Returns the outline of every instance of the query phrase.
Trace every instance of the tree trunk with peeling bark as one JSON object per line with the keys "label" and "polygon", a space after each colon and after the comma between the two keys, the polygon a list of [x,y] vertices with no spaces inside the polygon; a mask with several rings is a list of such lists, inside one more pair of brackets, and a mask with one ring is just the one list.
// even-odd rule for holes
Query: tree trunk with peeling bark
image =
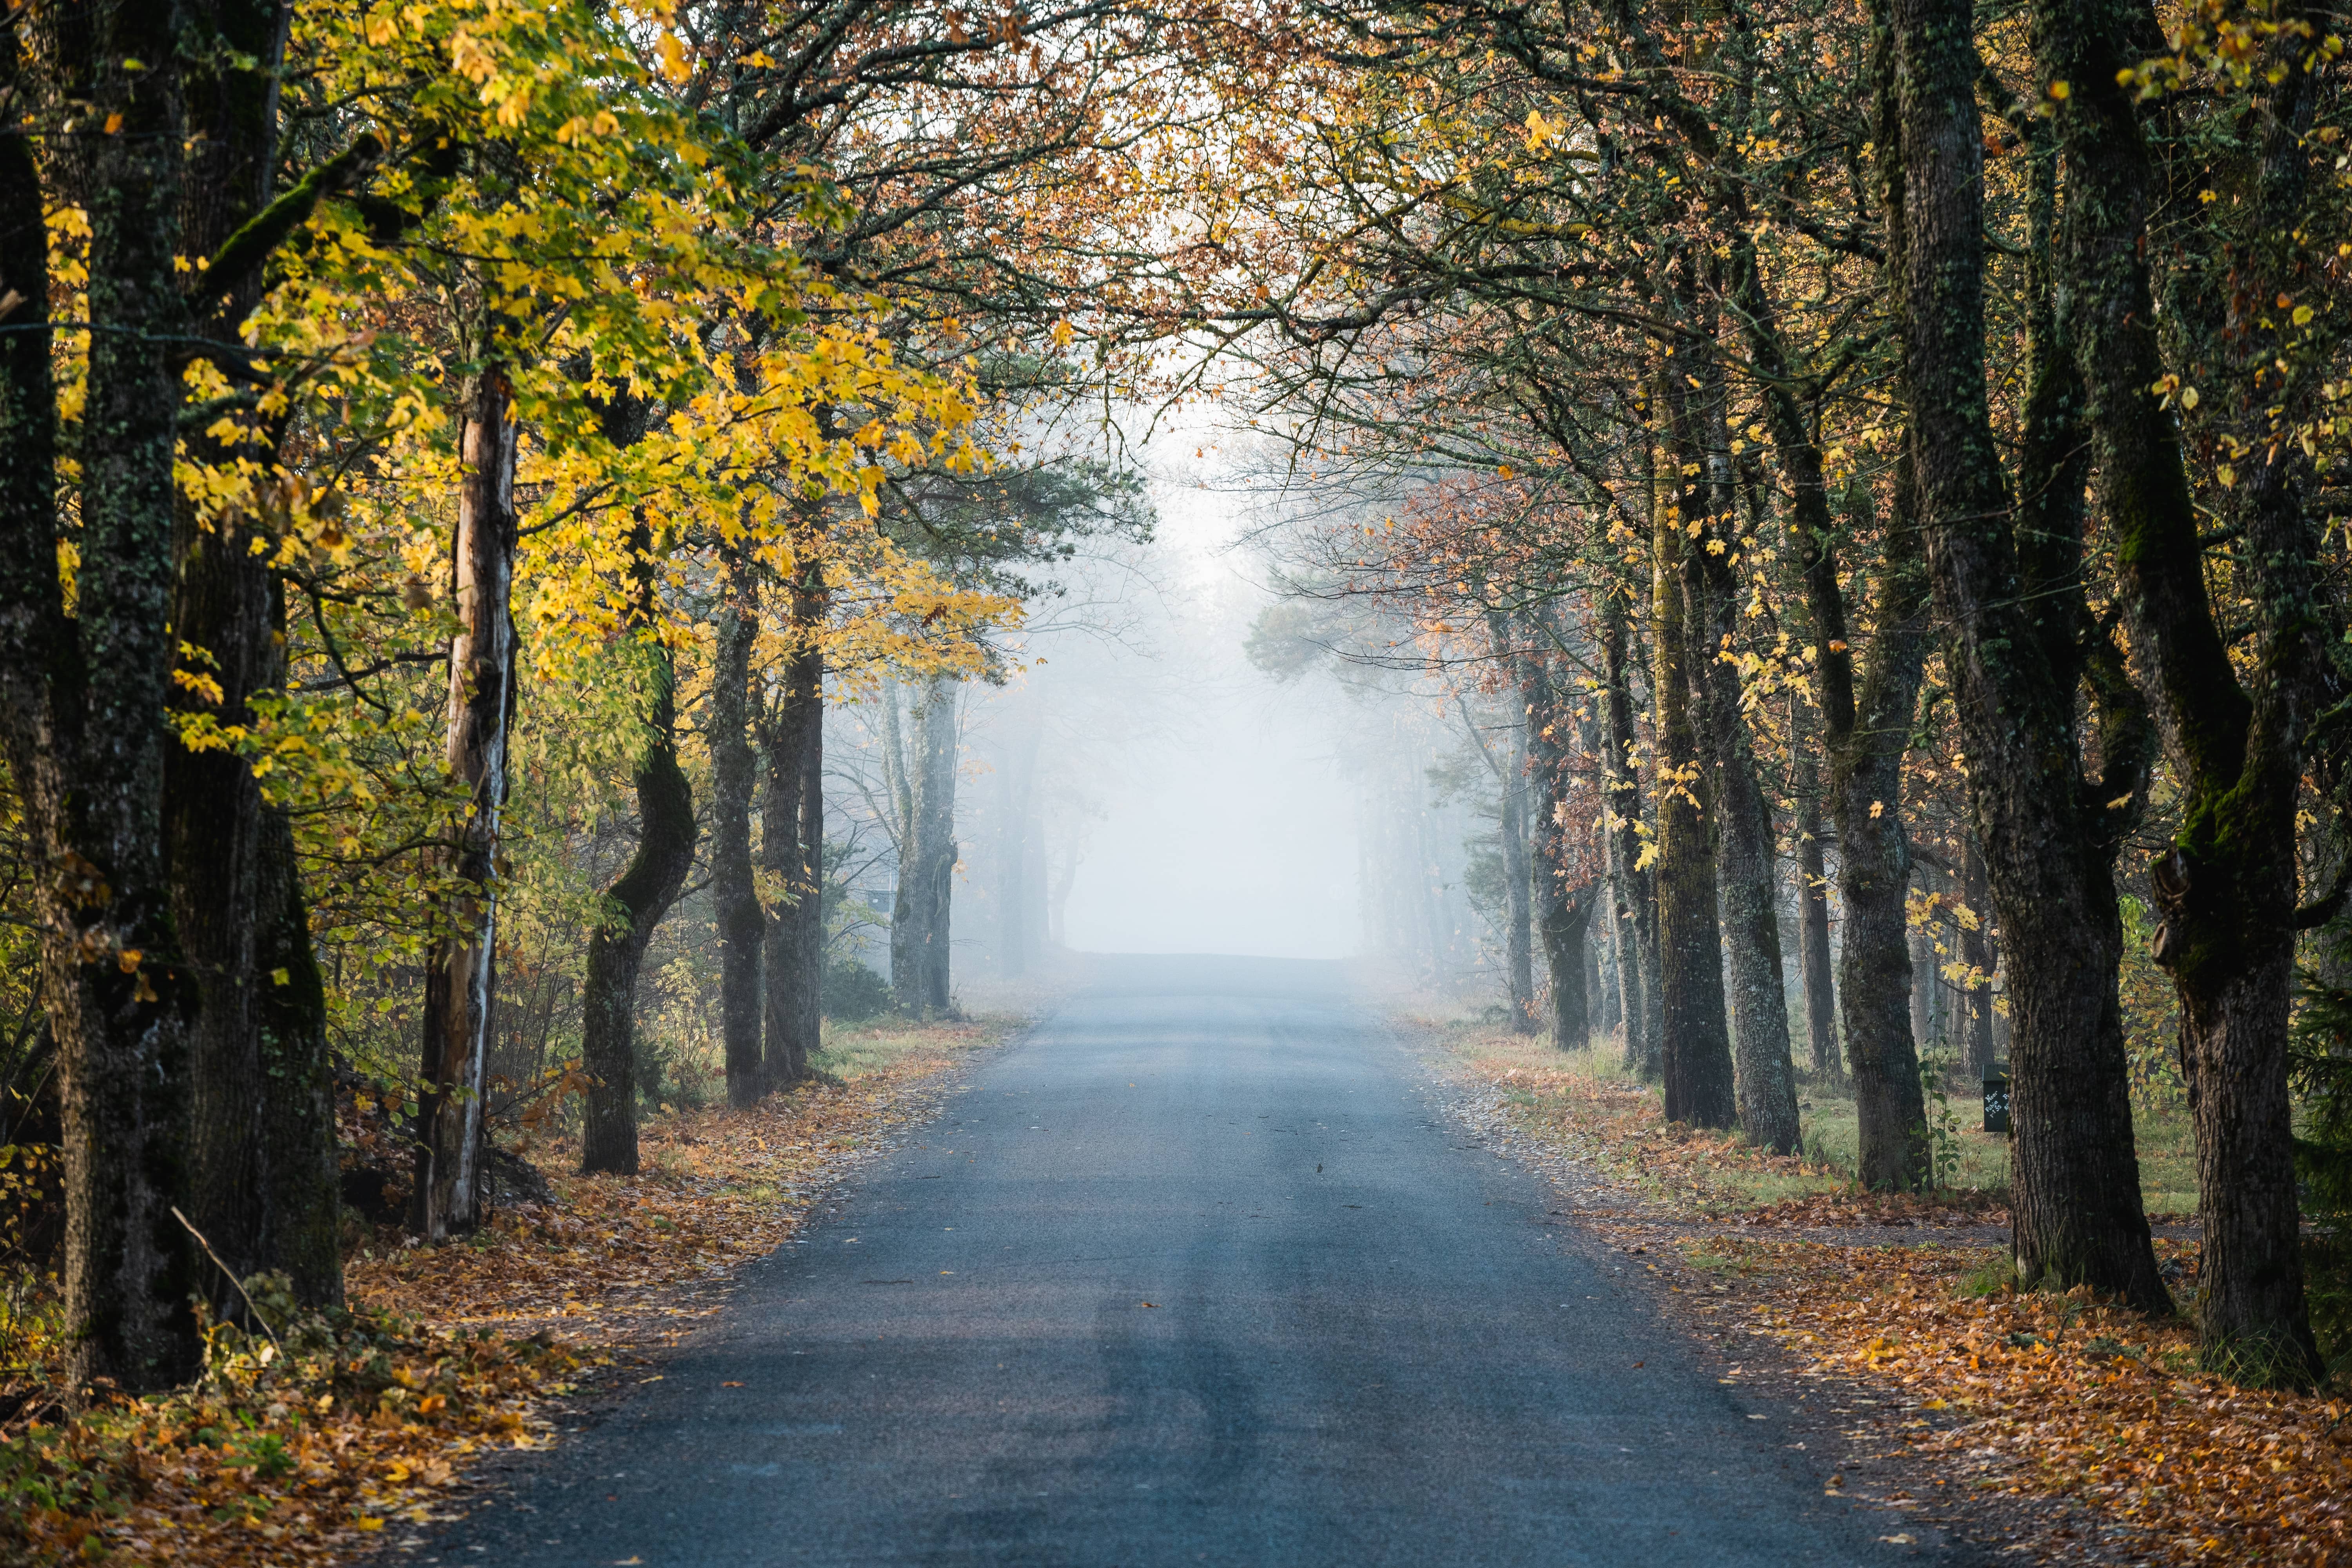
{"label": "tree trunk with peeling bark", "polygon": [[473,1230],[482,1220],[483,1094],[494,989],[500,850],[499,824],[508,785],[507,741],[514,700],[515,648],[510,601],[518,530],[512,497],[518,439],[507,368],[484,345],[485,360],[470,375],[463,395],[459,453],[462,469],[453,553],[459,631],[451,638],[446,767],[468,794],[464,814],[453,824],[452,868],[467,889],[453,914],[455,931],[435,942],[428,957],[412,1227],[434,1242]]}

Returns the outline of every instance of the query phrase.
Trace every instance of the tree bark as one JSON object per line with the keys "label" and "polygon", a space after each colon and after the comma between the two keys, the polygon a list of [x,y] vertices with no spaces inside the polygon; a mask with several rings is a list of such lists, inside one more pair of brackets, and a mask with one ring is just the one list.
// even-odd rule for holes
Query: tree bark
{"label": "tree bark", "polygon": [[1500,790],[1498,837],[1505,884],[1505,946],[1506,977],[1513,1034],[1532,1035],[1538,1028],[1534,994],[1532,914],[1525,766],[1525,715],[1511,726],[1496,770]]}
{"label": "tree bark", "polygon": [[[9,454],[0,483],[0,668],[11,765],[41,873],[34,881],[42,927],[42,993],[60,1064],[67,1222],[63,1267],[69,1380],[77,1390],[102,1378],[131,1391],[169,1386],[194,1368],[200,1348],[187,1295],[198,1284],[190,1240],[172,1212],[184,1177],[191,1016],[200,1001],[175,946],[163,817],[173,583],[174,446],[181,390],[169,353],[185,321],[175,279],[185,133],[175,11],[159,5],[104,7],[65,26],[36,11],[29,24],[50,26],[59,89],[120,133],[81,138],[58,158],[90,220],[89,358],[84,410],[76,616],[67,617],[58,574],[57,449],[42,177],[26,135],[0,138],[0,279],[19,296],[0,335],[0,422]],[[9,89],[32,86],[22,29],[12,25],[0,47]],[[153,69],[124,70],[125,58],[152,61]]]}
{"label": "tree bark", "polygon": [[1633,761],[1637,744],[1628,676],[1628,619],[1623,592],[1612,585],[1602,589],[1598,612],[1601,659],[1604,753],[1602,779],[1608,820],[1606,831],[1614,909],[1612,923],[1625,1021],[1625,1048],[1628,1064],[1643,1078],[1654,1077],[1663,1071],[1661,990],[1659,986],[1654,879],[1640,863],[1643,846],[1640,788]]}
{"label": "tree bark", "polygon": [[635,1012],[636,985],[646,949],[691,869],[697,834],[691,787],[676,753],[675,658],[656,629],[656,569],[652,529],[641,510],[631,531],[632,596],[629,630],[638,638],[653,668],[644,751],[633,773],[639,818],[638,841],[628,863],[604,891],[607,913],[590,935],[583,989],[583,1063],[593,1083],[584,1099],[582,1173],[635,1175],[639,1169],[636,1106]]}
{"label": "tree bark", "polygon": [[1832,1084],[1843,1080],[1844,1071],[1837,1029],[1822,811],[1819,728],[1797,721],[1801,700],[1791,698],[1796,899],[1799,914],[1800,975],[1804,997],[1811,1069],[1815,1076]]}
{"label": "tree bark", "polygon": [[764,1070],[771,1088],[787,1088],[810,1077],[812,1055],[820,1048],[823,962],[823,818],[824,633],[828,600],[816,567],[808,564],[793,586],[791,621],[793,637],[783,686],[766,712],[760,734],[767,765],[762,807],[762,862],[782,903],[769,915],[763,960],[766,1043]]}
{"label": "tree bark", "polygon": [[1526,742],[1536,806],[1532,880],[1549,988],[1549,1026],[1555,1049],[1580,1051],[1590,1044],[1593,995],[1589,984],[1587,934],[1593,911],[1603,900],[1605,887],[1597,857],[1579,848],[1583,826],[1561,821],[1569,809],[1569,772],[1576,721],[1573,710],[1546,668],[1542,654],[1517,656],[1515,687],[1523,698]]}
{"label": "tree bark", "polygon": [[[2151,878],[2162,921],[2155,949],[2181,997],[2182,1056],[2197,1135],[2203,1242],[2199,1285],[2200,1355],[2207,1366],[2254,1382],[2307,1384],[2326,1376],[2305,1310],[2286,1068],[2298,895],[2294,822],[2309,724],[2340,696],[2315,566],[2316,545],[2301,497],[2308,473],[2298,442],[2280,437],[2249,464],[2247,499],[2238,502],[2257,629],[2251,691],[2239,681],[2210,604],[2197,516],[2175,420],[2151,389],[2165,373],[2146,257],[2151,205],[2162,185],[2129,93],[2115,79],[2143,52],[2131,47],[2145,11],[2106,0],[2042,0],[2032,7],[2037,65],[2043,77],[2074,84],[2057,118],[2069,183],[2064,242],[2074,303],[2068,324],[2135,656],[2143,668],[2183,797],[2181,828]],[[2267,232],[2280,233],[2300,209],[2313,88],[2291,34],[2268,109],[2263,166],[2252,195]],[[2278,350],[2277,326],[2263,317],[2278,282],[2252,253],[2234,282],[2245,372]],[[2001,921],[2020,1009],[2038,933],[2017,923],[2004,900]],[[1995,894],[2002,892],[2001,847],[1986,835]],[[2031,1031],[2021,1028],[2015,1054],[2022,1060]],[[2279,388],[2250,395],[2284,400]]]}
{"label": "tree bark", "polygon": [[[1696,487],[1677,477],[1668,489],[1675,500],[1658,505],[1654,542],[1653,640],[1658,758],[1655,814],[1661,849],[1656,873],[1662,1052],[1666,1119],[1706,1127],[1729,1128],[1737,1120],[1736,1089],[1725,1010],[1716,884],[1708,828],[1713,805],[1690,705],[1692,680],[1686,640],[1687,607],[1699,571],[1686,546],[1683,520],[1706,516],[1706,506]],[[1695,474],[1698,466],[1697,444],[1678,428],[1667,448],[1670,471],[1680,477]],[[1676,379],[1688,374],[1685,355],[1678,352],[1667,360],[1659,403],[1672,409],[1681,389]],[[1687,424],[1677,413],[1669,425]]]}
{"label": "tree bark", "polygon": [[952,883],[957,850],[953,837],[957,684],[946,678],[931,678],[908,714],[908,737],[901,743],[894,689],[889,701],[886,756],[899,816],[897,830],[900,863],[898,892],[893,903],[892,981],[896,1005],[913,1016],[948,1016],[952,1006],[950,954]]}
{"label": "tree bark", "polygon": [[2168,1310],[2142,1205],[2114,999],[2119,934],[2112,911],[2111,847],[2086,808],[2075,722],[2076,674],[2063,658],[2076,634],[2073,608],[2030,593],[1989,419],[1983,343],[1982,132],[1974,92],[1979,72],[1968,0],[1893,0],[1891,37],[1897,65],[1906,382],[1924,532],[1939,609],[1954,634],[1949,654],[1976,820],[2000,923],[2011,942],[2011,994],[2017,1011],[2012,1072],[2014,1249],[2022,1281],[2091,1282],[2152,1311]]}
{"label": "tree bark", "polygon": [[925,944],[922,955],[922,1006],[929,1016],[949,1016],[952,1011],[951,973],[952,887],[959,852],[953,833],[958,740],[958,683],[935,679],[921,710],[922,785],[916,804],[919,860],[923,864],[926,909],[924,919]]}
{"label": "tree bark", "polygon": [[[202,998],[192,1038],[192,1117],[186,1212],[236,1279],[206,1267],[198,1275],[217,1315],[244,1321],[248,1310],[236,1280],[268,1268],[285,1271],[297,1300],[319,1307],[341,1302],[340,1215],[324,996],[304,913],[289,824],[266,803],[249,761],[229,745],[172,746],[165,770],[165,816],[176,924]],[[273,0],[226,0],[189,9],[206,43],[189,76],[190,161],[181,247],[194,258],[214,257],[268,202],[278,145],[276,77],[285,41],[286,9]],[[177,498],[177,585],[172,623],[193,676],[209,676],[219,694],[184,687],[173,701],[190,719],[232,727],[252,724],[251,699],[285,684],[285,605],[268,555],[277,541],[262,517],[242,509],[205,517],[187,495]],[[263,292],[261,257],[190,304],[205,341],[229,346]],[[204,430],[184,437],[191,457],[222,468],[246,459],[268,474],[276,463],[278,428],[268,426],[224,439]],[[296,508],[339,509],[338,494],[276,493],[278,518],[290,526]]]}
{"label": "tree bark", "polygon": [[712,760],[711,876],[720,956],[720,1009],[725,1077],[730,1104],[740,1108],[756,1104],[765,1091],[761,1065],[762,961],[766,920],[756,888],[750,825],[754,783],[754,761],[751,738],[751,656],[761,617],[755,567],[739,547],[722,551],[721,602],[718,609],[706,736]]}
{"label": "tree bark", "polygon": [[1727,658],[1739,621],[1738,584],[1730,568],[1737,542],[1710,528],[1707,542],[1722,545],[1721,552],[1693,552],[1701,570],[1704,639],[1693,638],[1706,746],[1717,806],[1713,837],[1731,993],[1737,1091],[1741,1126],[1749,1142],[1782,1154],[1794,1151],[1801,1136],[1788,1027],[1777,902],[1777,868],[1769,808],[1759,782],[1745,719],[1739,668]]}
{"label": "tree bark", "polygon": [[507,789],[507,740],[513,704],[516,650],[510,601],[517,528],[512,492],[518,444],[507,368],[483,343],[484,360],[465,389],[460,436],[461,479],[453,555],[460,629],[452,638],[449,664],[446,767],[469,794],[465,815],[454,824],[453,869],[468,889],[454,913],[454,931],[434,943],[428,961],[412,1226],[425,1239],[436,1241],[476,1229],[482,1216],[483,1089],[494,995],[500,818]]}

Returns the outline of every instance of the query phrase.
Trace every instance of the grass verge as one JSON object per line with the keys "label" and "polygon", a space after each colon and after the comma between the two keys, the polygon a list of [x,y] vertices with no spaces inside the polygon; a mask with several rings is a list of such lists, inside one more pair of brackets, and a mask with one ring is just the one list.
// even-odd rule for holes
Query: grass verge
{"label": "grass verge", "polygon": [[[2066,1500],[2086,1515],[2109,1552],[2138,1562],[2319,1563],[2352,1562],[2352,1403],[2339,1396],[2246,1391],[2197,1370],[2193,1327],[2184,1317],[2154,1322],[2085,1290],[2019,1292],[2005,1247],[1906,1243],[1895,1225],[1991,1228],[2006,1222],[2007,1158],[1955,1160],[1952,1186],[1928,1194],[1869,1194],[1857,1189],[1840,1148],[1838,1100],[1811,1093],[1804,1155],[1774,1157],[1729,1136],[1665,1124],[1655,1090],[1628,1079],[1610,1052],[1563,1054],[1487,1026],[1413,1021],[1465,1079],[1497,1089],[1518,1131],[1634,1197],[1631,1205],[1582,1209],[1599,1237],[1642,1266],[1692,1328],[1752,1364],[1769,1354],[1799,1378],[1836,1379],[1871,1396],[1853,1403],[1888,1412],[1865,1436],[1903,1454],[1907,1488],[1890,1494],[1894,1507],[1944,1510],[1965,1531],[1975,1498]],[[2140,1150],[2149,1209],[2161,1215],[2194,1209],[2195,1193],[2179,1117],[2143,1117]],[[2193,1293],[2194,1242],[2158,1240],[2159,1263],[2185,1298]],[[2018,1549],[2071,1557],[2083,1543],[2060,1539],[2071,1526],[2052,1514]],[[1775,1238],[1773,1225],[1826,1228],[1830,1237]]]}

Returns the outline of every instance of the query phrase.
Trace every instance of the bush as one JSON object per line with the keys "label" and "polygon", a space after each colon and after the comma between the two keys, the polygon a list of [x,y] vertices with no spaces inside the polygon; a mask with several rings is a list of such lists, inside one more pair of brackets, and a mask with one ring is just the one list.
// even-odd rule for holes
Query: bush
{"label": "bush", "polygon": [[890,1008],[892,998],[888,982],[873,969],[856,958],[835,958],[828,964],[822,980],[821,1008],[825,1016],[843,1022],[858,1022],[872,1018]]}

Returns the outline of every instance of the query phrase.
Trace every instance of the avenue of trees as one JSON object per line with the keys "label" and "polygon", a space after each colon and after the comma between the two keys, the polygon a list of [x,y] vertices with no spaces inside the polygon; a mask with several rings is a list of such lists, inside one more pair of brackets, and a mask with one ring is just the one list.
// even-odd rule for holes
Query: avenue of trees
{"label": "avenue of trees", "polygon": [[[0,48],[0,438],[10,455],[0,508],[8,828],[11,1215],[30,1266],[55,1269],[76,1386],[163,1387],[197,1366],[200,1315],[248,1310],[240,1279],[273,1271],[299,1303],[339,1301],[350,1140],[386,1134],[397,1165],[356,1196],[436,1241],[479,1226],[502,1159],[485,1125],[520,1104],[568,1108],[590,1173],[636,1170],[641,971],[667,915],[697,899],[717,938],[728,1095],[744,1103],[809,1075],[825,966],[824,704],[1000,676],[996,642],[1081,537],[1149,532],[1131,474],[1040,438],[1077,389],[1109,385],[1069,327],[1120,209],[1122,141],[1164,115],[1143,24],[1099,4],[984,20],[893,0],[788,6],[36,0],[8,7]],[[905,774],[919,846],[941,845],[938,748],[920,727]],[[939,853],[910,846],[909,871],[938,882]]]}
{"label": "avenue of trees", "polygon": [[[1213,400],[1258,429],[1314,508],[1280,545],[1296,600],[1260,632],[1260,662],[1435,673],[1498,813],[1506,979],[1521,1020],[1545,994],[1572,1044],[1600,992],[1675,1118],[1785,1149],[1799,1136],[1792,1057],[1853,1080],[1869,1185],[1928,1182],[1916,1014],[1949,988],[1974,1062],[2005,1032],[2014,1084],[2014,1254],[2022,1284],[2090,1285],[2166,1312],[2134,1157],[2125,976],[2139,941],[2168,978],[2202,1189],[2196,1311],[2210,1364],[2256,1381],[2317,1380],[2303,1223],[2352,1207],[2338,936],[2347,885],[2344,461],[2352,429],[2343,45],[2326,11],[2242,0],[1881,0],[937,4],[932,1],[16,0],[0,44],[0,727],[6,740],[10,1146],[57,1150],[55,1263],[79,1384],[168,1385],[201,1353],[193,1295],[235,1315],[241,1277],[275,1270],[310,1304],[340,1295],[343,1143],[390,1131],[404,1222],[435,1242],[478,1226],[500,1156],[485,1126],[520,1102],[577,1104],[588,1172],[634,1171],[652,968],[708,962],[727,1096],[742,1104],[806,1077],[859,847],[830,841],[826,708],[854,703],[875,763],[853,786],[888,847],[897,1004],[949,1007],[959,684],[1006,677],[1005,638],[1085,538],[1144,536],[1150,516],[1109,432],[1123,411]],[[1042,886],[1025,797],[1007,782],[990,853]],[[995,917],[1013,953],[1050,900],[1024,889]]]}
{"label": "avenue of trees", "polygon": [[1548,966],[1565,1044],[1583,1041],[1587,932],[1612,951],[1629,1055],[1663,1079],[1666,1115],[1787,1150],[1799,1135],[1790,1058],[1852,1075],[1866,1184],[1907,1189],[1929,1180],[1915,966],[1929,963],[1960,999],[1948,1034],[1980,1066],[2003,1031],[2013,1082],[2013,1247],[2021,1283],[2087,1284],[2169,1313],[2140,1196],[2120,973],[2152,956],[2176,994],[2175,1071],[2195,1122],[2203,1237],[2194,1304],[2209,1363],[2258,1382],[2324,1377],[2305,1295],[2305,1206],[2323,1258],[2344,1205],[2344,1040],[2302,987],[2334,984],[2346,881],[2346,544],[2347,179],[2340,17],[2293,5],[2032,0],[2028,4],[1500,5],[1334,4],[1268,118],[1312,124],[1223,167],[1206,222],[1230,277],[1202,330],[1249,368],[1219,374],[1291,448],[1290,486],[1314,503],[1275,543],[1294,598],[1260,627],[1262,664],[1297,669],[1328,653],[1465,709],[1456,731],[1520,753],[1498,827],[1538,859],[1500,963],[1526,1027]]}

